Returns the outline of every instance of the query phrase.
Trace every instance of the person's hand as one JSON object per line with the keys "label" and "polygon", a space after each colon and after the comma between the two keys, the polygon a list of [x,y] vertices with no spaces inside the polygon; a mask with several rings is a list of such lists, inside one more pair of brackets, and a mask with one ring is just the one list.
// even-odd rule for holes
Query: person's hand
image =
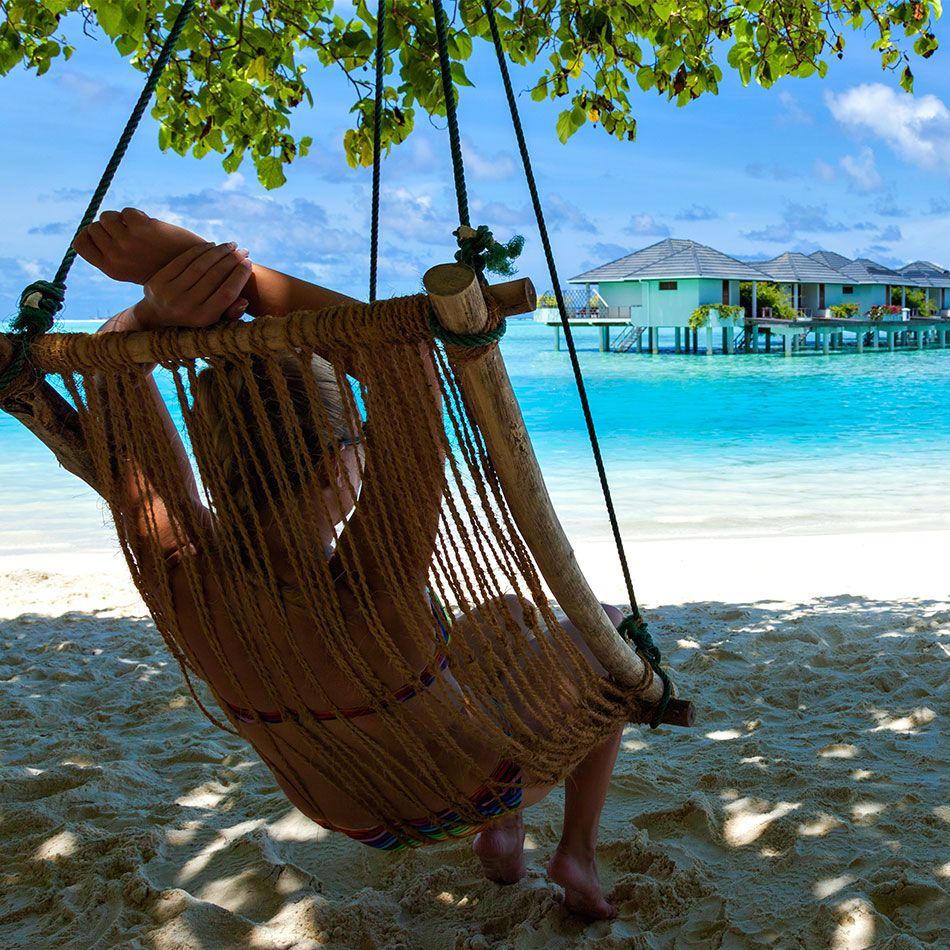
{"label": "person's hand", "polygon": [[251,273],[252,266],[246,250],[236,250],[233,243],[220,245],[204,244],[189,248],[181,253],[146,282],[143,288],[145,297],[135,308],[135,316],[143,329],[167,326],[206,327],[222,319],[238,319],[249,304],[240,294]]}

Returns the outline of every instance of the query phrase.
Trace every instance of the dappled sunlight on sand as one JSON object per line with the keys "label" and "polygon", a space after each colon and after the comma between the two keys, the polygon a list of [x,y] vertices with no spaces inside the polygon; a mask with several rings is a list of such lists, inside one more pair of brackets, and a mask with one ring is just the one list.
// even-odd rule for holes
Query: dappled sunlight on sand
{"label": "dappled sunlight on sand", "polygon": [[148,619],[125,608],[120,593],[101,610],[76,609],[85,594],[51,578],[34,600],[68,599],[69,609],[54,618],[31,612],[0,624],[0,674],[5,700],[0,716],[0,947],[104,946],[153,950],[254,950],[384,948],[415,950],[583,950],[602,946],[649,950],[946,950],[950,945],[950,866],[947,862],[950,678],[945,675],[950,603],[882,603],[842,595],[810,603],[696,603],[646,611],[683,695],[699,704],[695,730],[626,726],[602,825],[598,873],[620,915],[616,921],[589,926],[564,912],[561,892],[544,878],[544,868],[560,834],[561,791],[526,813],[526,879],[505,889],[482,879],[467,841],[455,842],[393,857],[319,828],[288,805],[265,768],[240,741],[215,729],[201,716]]}

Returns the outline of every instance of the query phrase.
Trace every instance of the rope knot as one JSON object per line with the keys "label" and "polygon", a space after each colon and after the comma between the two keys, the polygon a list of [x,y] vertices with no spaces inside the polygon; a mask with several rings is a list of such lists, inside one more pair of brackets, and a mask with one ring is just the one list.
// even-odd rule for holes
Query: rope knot
{"label": "rope knot", "polygon": [[517,234],[506,243],[496,241],[488,227],[482,224],[476,229],[463,225],[452,233],[457,238],[459,249],[454,256],[456,260],[469,266],[478,274],[480,281],[484,283],[484,270],[500,276],[511,276],[516,272],[512,262],[520,255],[524,245],[524,237]]}
{"label": "rope knot", "polygon": [[55,314],[61,309],[65,294],[65,284],[39,280],[29,285],[21,294],[18,314],[11,322],[11,328],[16,335],[11,341],[14,345],[10,358],[6,366],[0,368],[0,393],[7,391],[26,363],[30,345],[35,338],[49,331],[53,326]]}
{"label": "rope knot", "polygon": [[618,627],[618,631],[627,643],[633,647],[649,664],[663,684],[663,693],[650,722],[650,728],[656,728],[660,723],[672,696],[672,682],[661,666],[662,654],[649,633],[647,623],[638,611],[624,617]]}
{"label": "rope knot", "polygon": [[20,296],[18,316],[11,322],[12,331],[34,338],[52,329],[55,314],[61,309],[65,295],[65,286],[58,283],[38,280],[26,287]]}

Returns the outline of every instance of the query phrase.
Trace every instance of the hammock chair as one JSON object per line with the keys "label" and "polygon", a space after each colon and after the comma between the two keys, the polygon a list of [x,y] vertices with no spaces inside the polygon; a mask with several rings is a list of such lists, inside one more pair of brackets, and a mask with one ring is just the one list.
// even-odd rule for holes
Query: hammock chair
{"label": "hammock chair", "polygon": [[[450,804],[459,819],[477,825],[487,820],[460,786],[479,769],[470,736],[522,769],[528,785],[555,785],[624,721],[692,724],[692,704],[674,698],[647,637],[633,646],[611,624],[579,569],[551,505],[497,344],[505,317],[533,310],[536,294],[527,279],[487,286],[469,244],[469,261],[435,266],[424,275],[425,294],[192,329],[90,335],[53,333],[0,335],[0,407],[18,418],[108,502],[133,580],[190,687],[195,677],[208,683],[217,711],[194,699],[211,720],[231,733],[250,725],[264,737],[253,743],[293,802],[313,817],[324,813],[307,777],[346,784],[346,794],[403,845],[417,846],[454,829],[433,801]],[[335,520],[314,495],[299,490],[339,457],[340,437],[309,367],[316,356],[332,364],[349,429],[365,444],[363,491],[355,513],[372,492],[374,516],[360,522],[372,563],[362,563],[344,541],[348,527],[336,525],[332,560],[314,544],[314,522]],[[206,506],[195,505],[145,381],[155,363],[169,373]],[[167,560],[148,505],[145,531],[131,523],[122,505],[130,480],[163,503],[175,535],[176,557]],[[54,309],[61,280],[25,292],[24,310],[33,314]],[[549,595],[578,630],[606,675],[599,674],[563,628]],[[269,558],[268,535],[275,527],[290,570],[279,571]],[[494,774],[490,791],[503,817],[511,780]],[[183,637],[179,623],[181,600],[188,600],[199,636]],[[423,591],[413,568],[421,550],[429,556]],[[430,824],[426,835],[401,815],[423,816]],[[303,383],[290,390],[288,359]],[[219,440],[236,463],[226,473]],[[279,512],[269,528],[255,511]],[[625,629],[634,636],[644,628],[637,616]],[[339,509],[350,486],[337,479]],[[201,390],[218,394],[210,414]],[[359,618],[360,638],[354,638],[348,619]],[[324,460],[314,460],[313,444],[324,447]],[[426,702],[402,701],[425,691]]]}

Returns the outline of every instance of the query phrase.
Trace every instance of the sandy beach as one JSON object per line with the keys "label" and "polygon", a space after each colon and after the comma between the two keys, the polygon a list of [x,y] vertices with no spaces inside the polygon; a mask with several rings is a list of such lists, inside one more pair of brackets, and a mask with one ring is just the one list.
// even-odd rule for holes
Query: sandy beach
{"label": "sandy beach", "polygon": [[[560,794],[526,812],[528,877],[506,889],[482,880],[466,841],[389,857],[313,826],[284,801],[266,769],[240,741],[216,730],[200,715],[117,559],[93,561],[96,574],[53,572],[39,559],[0,562],[0,737],[0,945],[9,948],[147,948],[153,950],[356,948],[499,950],[546,948],[897,950],[950,947],[950,748],[944,724],[950,712],[950,587],[945,568],[946,534],[934,533],[662,542],[629,547],[639,595],[683,694],[697,701],[701,719],[693,730],[627,728],[604,817],[599,857],[602,882],[621,914],[616,921],[587,924],[567,914],[542,871],[559,831]],[[616,576],[602,569],[606,553],[596,544],[577,553],[604,599],[622,600]]]}

